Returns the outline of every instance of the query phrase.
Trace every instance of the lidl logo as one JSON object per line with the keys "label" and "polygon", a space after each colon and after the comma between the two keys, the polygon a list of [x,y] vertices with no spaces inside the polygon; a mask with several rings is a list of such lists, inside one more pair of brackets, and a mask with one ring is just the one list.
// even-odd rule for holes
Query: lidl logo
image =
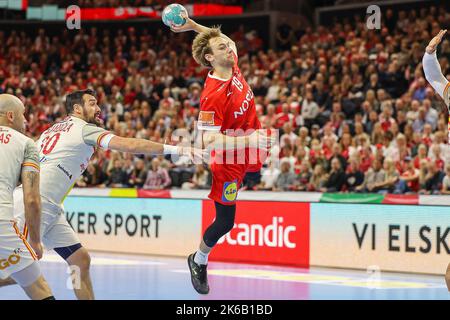
{"label": "lidl logo", "polygon": [[228,182],[224,183],[223,195],[222,196],[222,201],[227,202],[231,202],[236,200],[237,196],[238,189],[237,188],[237,182],[235,181],[231,182]]}

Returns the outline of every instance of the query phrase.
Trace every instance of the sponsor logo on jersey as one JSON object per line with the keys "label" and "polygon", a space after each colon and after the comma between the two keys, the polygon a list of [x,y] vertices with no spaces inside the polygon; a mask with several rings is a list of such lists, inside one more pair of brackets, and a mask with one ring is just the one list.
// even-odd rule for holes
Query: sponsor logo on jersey
{"label": "sponsor logo on jersey", "polygon": [[70,179],[72,179],[73,175],[70,173],[63,167],[59,164],[56,166]]}
{"label": "sponsor logo on jersey", "polygon": [[249,109],[250,104],[254,96],[252,91],[253,90],[249,89],[243,102],[239,110],[234,112],[234,117],[235,119],[239,117],[239,116],[243,116],[245,112]]}
{"label": "sponsor logo on jersey", "polygon": [[222,197],[222,201],[227,202],[232,202],[236,200],[237,196],[238,189],[237,186],[237,181],[232,181],[234,182],[225,182],[224,184]]}
{"label": "sponsor logo on jersey", "polygon": [[0,257],[0,270],[4,270],[12,265],[13,265],[17,264],[20,260],[21,259],[19,255],[15,254],[11,254],[7,259],[1,259]]}
{"label": "sponsor logo on jersey", "polygon": [[199,125],[204,126],[214,126],[214,116],[215,112],[211,111],[200,111],[199,116],[199,120],[198,118]]}

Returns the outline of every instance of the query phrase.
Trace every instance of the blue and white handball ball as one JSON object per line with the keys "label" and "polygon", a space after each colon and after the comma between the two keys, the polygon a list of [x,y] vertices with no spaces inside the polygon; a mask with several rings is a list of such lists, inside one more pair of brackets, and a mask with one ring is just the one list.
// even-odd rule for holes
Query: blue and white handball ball
{"label": "blue and white handball ball", "polygon": [[185,7],[179,4],[175,3],[169,5],[165,7],[162,13],[162,19],[163,23],[169,27],[172,25],[178,26],[178,27],[183,25],[186,23],[186,19],[181,16],[182,11],[183,12],[187,15],[187,11]]}

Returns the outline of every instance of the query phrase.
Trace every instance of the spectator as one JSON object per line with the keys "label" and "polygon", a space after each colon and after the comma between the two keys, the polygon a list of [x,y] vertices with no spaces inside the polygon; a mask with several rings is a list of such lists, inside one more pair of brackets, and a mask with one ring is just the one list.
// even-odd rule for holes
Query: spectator
{"label": "spectator", "polygon": [[281,163],[281,171],[276,180],[274,184],[273,191],[289,191],[295,189],[296,185],[296,176],[291,170],[291,165],[289,161],[287,160],[282,160]]}
{"label": "spectator", "polygon": [[441,191],[442,187],[443,180],[445,175],[433,162],[428,162],[427,165],[427,174],[425,178],[425,189],[420,190],[420,193],[425,194],[437,194]]}
{"label": "spectator", "polygon": [[337,159],[340,161],[341,167],[342,168],[346,168],[347,166],[347,162],[346,158],[342,155],[342,148],[340,144],[334,144],[332,148],[332,153],[328,167],[331,167],[331,161],[336,158]]}
{"label": "spectator", "polygon": [[260,184],[255,188],[258,190],[273,190],[274,188],[275,183],[277,180],[280,173],[280,170],[275,166],[273,161],[271,161],[269,167],[267,168],[263,168],[262,171],[262,175]]}
{"label": "spectator", "polygon": [[443,170],[444,168],[444,161],[441,156],[441,149],[440,145],[436,144],[431,145],[432,155],[430,160],[434,162],[435,165],[439,170]]}
{"label": "spectator", "polygon": [[322,165],[318,164],[316,164],[314,168],[314,170],[308,186],[308,191],[319,191],[323,188],[324,188],[326,183],[328,179],[328,176],[325,171]]}
{"label": "spectator", "polygon": [[315,124],[313,126],[312,124],[311,131],[311,137],[310,141],[314,140],[315,139],[320,139],[319,134],[320,136],[320,129],[319,125]]}
{"label": "spectator", "polygon": [[412,124],[414,132],[419,132],[423,131],[425,124],[427,123],[426,118],[426,112],[425,108],[421,107],[419,109],[418,115],[416,120],[414,120],[413,125]]}
{"label": "spectator", "polygon": [[312,92],[307,92],[306,95],[301,104],[301,113],[302,117],[304,120],[305,126],[309,129],[314,124],[315,120],[319,113],[319,108],[316,102],[314,100],[313,102],[313,97]]}
{"label": "spectator", "polygon": [[427,157],[427,146],[424,144],[420,144],[418,148],[418,153],[417,155],[414,159],[414,165],[416,169],[419,169],[421,164],[422,160],[425,160],[427,162],[431,160]]}
{"label": "spectator", "polygon": [[364,180],[364,174],[360,169],[360,165],[357,159],[356,158],[352,158],[349,162],[349,166],[346,173],[346,187],[347,191],[351,192],[360,191],[363,186]]}
{"label": "spectator", "polygon": [[312,173],[309,161],[305,159],[306,160],[303,160],[301,164],[299,174],[298,172],[297,177],[298,183],[297,190],[301,191],[305,191],[308,189],[308,185],[312,175]]}
{"label": "spectator", "polygon": [[[365,175],[364,186],[366,191],[374,193],[379,191],[383,182],[384,182],[385,178],[385,172],[382,166],[381,160],[375,159],[372,164],[372,166],[367,172]],[[356,191],[365,191],[363,190],[365,189],[360,186],[356,187]]]}
{"label": "spectator", "polygon": [[154,158],[151,163],[151,167],[147,174],[147,177],[143,187],[143,189],[156,190],[160,190],[168,188],[170,186],[171,182],[167,169],[162,168],[160,167],[161,163],[158,158]]}
{"label": "spectator", "polygon": [[329,174],[328,180],[326,182],[323,188],[319,189],[323,192],[337,192],[341,191],[343,186],[345,183],[345,174],[341,167],[341,163],[340,162],[337,158],[333,158],[331,162],[331,170]]}
{"label": "spectator", "polygon": [[423,102],[423,106],[425,110],[425,116],[426,122],[430,124],[432,127],[432,131],[436,130],[438,122],[439,116],[438,112],[431,106],[431,102],[429,99],[425,99]]}
{"label": "spectator", "polygon": [[311,141],[311,137],[307,134],[309,134],[309,132],[308,128],[304,127],[301,127],[299,130],[299,134],[300,144],[303,146],[309,146]]}
{"label": "spectator", "polygon": [[182,186],[182,189],[186,190],[197,189],[208,189],[210,186],[210,175],[209,171],[205,169],[204,165],[198,164],[200,165],[196,165],[194,174],[191,182],[184,182]]}
{"label": "spectator", "polygon": [[127,187],[128,177],[126,172],[123,168],[122,164],[122,160],[116,159],[118,160],[114,160],[113,164],[113,168],[109,171],[108,178],[106,182],[106,186],[108,187],[115,188],[120,188]]}
{"label": "spectator", "polygon": [[450,195],[450,165],[447,165],[445,170],[446,174],[444,178],[443,179],[442,187],[441,192],[441,194]]}
{"label": "spectator", "polygon": [[256,190],[257,186],[261,183],[261,174],[258,170],[257,172],[247,172],[244,177],[243,184],[243,189],[246,190]]}
{"label": "spectator", "polygon": [[295,141],[298,137],[292,130],[292,125],[288,122],[286,122],[283,126],[283,132],[284,132],[280,139],[280,147],[283,148],[285,144],[285,140],[287,139],[289,140],[291,145],[293,145]]}
{"label": "spectator", "polygon": [[134,167],[129,177],[128,185],[131,187],[142,188],[143,185],[145,181],[147,173],[144,160],[140,159],[136,159]]}
{"label": "spectator", "polygon": [[399,178],[399,174],[396,170],[394,161],[390,158],[385,158],[383,165],[384,173],[384,177],[383,181],[379,184],[376,186],[379,188],[378,193],[392,193]]}
{"label": "spectator", "polygon": [[104,182],[105,180],[104,173],[100,170],[98,170],[97,166],[92,163],[90,163],[84,173],[77,182],[76,185],[78,187],[97,187],[101,186]]}
{"label": "spectator", "polygon": [[280,155],[281,161],[285,161],[283,160],[289,161],[291,170],[291,172],[294,172],[295,164],[297,160],[295,156],[293,154],[293,146],[289,144],[285,144],[280,153]]}
{"label": "spectator", "polygon": [[419,177],[420,173],[418,169],[414,165],[413,160],[409,157],[405,157],[405,161],[407,164],[407,170],[402,173],[395,187],[394,194],[401,194],[415,192],[419,192]]}

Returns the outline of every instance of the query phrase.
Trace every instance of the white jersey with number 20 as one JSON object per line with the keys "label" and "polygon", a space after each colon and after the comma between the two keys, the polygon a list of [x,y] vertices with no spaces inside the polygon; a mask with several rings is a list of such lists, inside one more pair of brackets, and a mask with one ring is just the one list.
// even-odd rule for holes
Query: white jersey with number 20
{"label": "white jersey with number 20", "polygon": [[43,133],[37,142],[41,169],[40,188],[41,196],[52,203],[57,205],[61,204],[67,194],[75,183],[85,170],[97,146],[106,148],[113,135],[109,132],[105,130],[76,117],[70,116],[62,121],[55,124]]}

